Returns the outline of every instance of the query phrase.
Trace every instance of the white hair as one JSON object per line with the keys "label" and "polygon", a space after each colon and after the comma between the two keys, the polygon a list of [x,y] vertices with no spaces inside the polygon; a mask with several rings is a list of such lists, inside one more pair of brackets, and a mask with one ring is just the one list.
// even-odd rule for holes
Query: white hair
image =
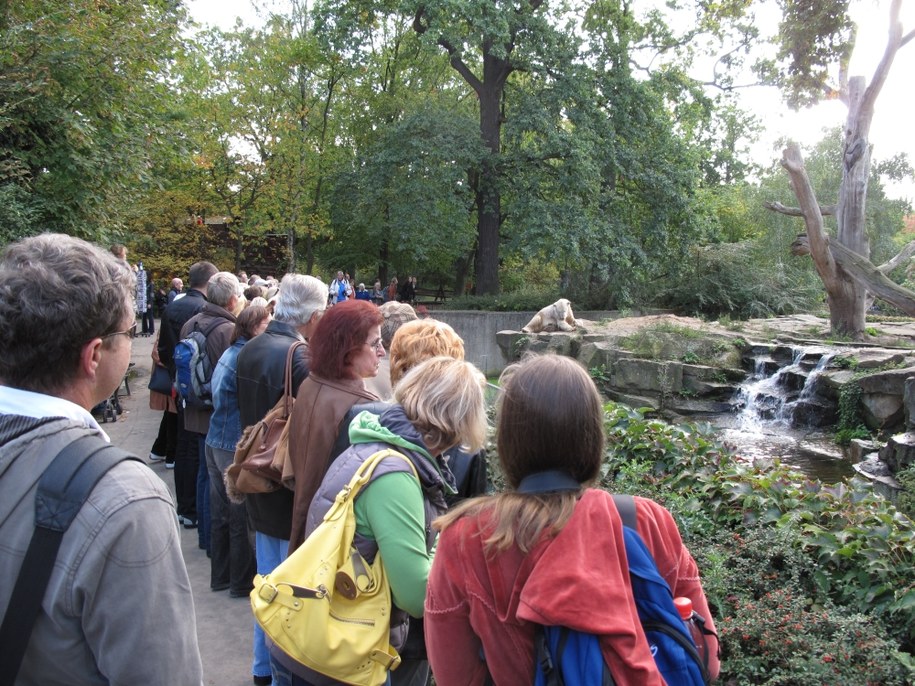
{"label": "white hair", "polygon": [[279,295],[276,301],[274,312],[274,318],[278,321],[284,322],[297,327],[306,324],[316,311],[322,311],[326,308],[328,287],[318,279],[312,276],[291,273],[285,275],[280,283]]}

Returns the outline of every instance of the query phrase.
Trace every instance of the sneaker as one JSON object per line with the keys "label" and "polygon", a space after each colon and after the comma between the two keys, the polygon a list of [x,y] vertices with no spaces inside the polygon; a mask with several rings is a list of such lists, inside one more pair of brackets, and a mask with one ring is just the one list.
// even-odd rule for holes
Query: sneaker
{"label": "sneaker", "polygon": [[175,467],[175,462],[173,461],[171,462],[166,462],[165,465],[166,469],[174,469]]}
{"label": "sneaker", "polygon": [[253,675],[253,683],[257,686],[270,686],[272,683],[272,679],[271,675],[261,676],[257,675]]}
{"label": "sneaker", "polygon": [[167,458],[163,455],[158,455],[150,451],[149,456],[149,461],[152,462],[159,462],[164,460]]}

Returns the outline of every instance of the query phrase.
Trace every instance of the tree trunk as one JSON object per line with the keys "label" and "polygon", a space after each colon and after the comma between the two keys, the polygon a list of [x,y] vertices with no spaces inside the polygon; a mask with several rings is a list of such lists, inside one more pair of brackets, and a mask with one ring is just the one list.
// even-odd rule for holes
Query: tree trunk
{"label": "tree trunk", "polygon": [[499,294],[499,252],[501,212],[501,197],[496,166],[501,147],[501,118],[500,103],[505,81],[509,72],[508,64],[484,51],[483,79],[477,91],[480,104],[480,129],[482,138],[490,154],[483,163],[479,177],[476,197],[478,216],[478,237],[474,268],[477,295]]}
{"label": "tree trunk", "polygon": [[[910,316],[915,316],[915,293],[897,284],[885,275],[898,265],[897,258],[909,259],[915,250],[915,241],[911,242],[895,257],[887,263],[878,267],[865,258],[834,241],[829,241],[829,248],[833,258],[840,267],[875,297],[888,303]],[[807,234],[800,234],[792,244],[792,254],[796,256],[805,256],[810,254]]]}
{"label": "tree trunk", "polygon": [[[792,142],[785,150],[782,163],[788,172],[804,218],[809,239],[810,254],[826,290],[832,332],[858,339],[864,335],[868,288],[882,297],[881,292],[905,302],[905,298],[881,281],[882,273],[869,262],[869,244],[865,224],[865,204],[870,170],[871,152],[868,136],[874,113],[874,105],[899,48],[911,39],[911,34],[903,39],[899,16],[902,0],[894,0],[891,6],[888,39],[884,55],[868,86],[863,76],[858,76],[841,85],[840,97],[849,109],[844,130],[842,180],[835,210],[838,228],[835,241],[830,242],[823,228],[822,213],[806,173],[799,147]],[[840,250],[844,253],[842,259],[837,258]]]}

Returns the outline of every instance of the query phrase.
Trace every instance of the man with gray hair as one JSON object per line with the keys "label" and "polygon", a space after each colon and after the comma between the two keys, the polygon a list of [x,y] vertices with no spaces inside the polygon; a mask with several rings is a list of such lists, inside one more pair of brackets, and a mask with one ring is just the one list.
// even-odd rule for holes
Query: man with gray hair
{"label": "man with gray hair", "polygon": [[[180,339],[185,339],[196,330],[203,334],[207,356],[211,363],[211,374],[219,359],[230,345],[236,319],[233,313],[239,302],[239,283],[237,277],[229,272],[217,272],[208,279],[206,293],[206,301],[198,312],[181,327]],[[189,451],[193,458],[180,470],[182,478],[179,484],[179,468],[175,471],[176,491],[188,501],[193,498],[197,517],[199,547],[210,552],[209,477],[205,454],[205,440],[213,410],[212,406],[193,406],[187,403],[184,407],[184,429],[192,435],[193,445],[197,451]],[[223,580],[211,579],[211,586],[215,591],[226,587]]]}
{"label": "man with gray hair", "polygon": [[[133,276],[110,254],[74,237],[46,234],[11,243],[0,258],[0,541],[0,579],[0,615],[7,615],[12,591],[36,523],[36,493],[40,477],[60,452],[77,441],[104,445],[108,438],[90,413],[92,407],[112,395],[128,367],[136,321],[132,306]],[[172,498],[164,484],[143,463],[129,459],[117,463],[100,478],[62,538],[26,649],[13,657],[23,656],[16,684],[161,684],[166,683],[203,684],[190,582],[182,555]],[[2,651],[8,658],[15,649],[4,642]],[[23,621],[21,614],[5,620]]]}
{"label": "man with gray hair", "polygon": [[[262,334],[249,341],[239,353],[237,368],[237,388],[242,428],[259,422],[277,402],[283,393],[286,357],[291,346],[298,341],[307,341],[327,306],[327,286],[315,277],[298,274],[287,274],[281,281],[273,319]],[[282,488],[269,494],[248,494],[245,499],[249,520],[254,530],[257,573],[269,574],[286,556],[292,521],[293,491]],[[255,623],[253,675],[256,683],[269,683],[270,663],[262,632]],[[295,351],[292,361],[292,391],[294,395],[308,373],[307,356],[303,345]]]}

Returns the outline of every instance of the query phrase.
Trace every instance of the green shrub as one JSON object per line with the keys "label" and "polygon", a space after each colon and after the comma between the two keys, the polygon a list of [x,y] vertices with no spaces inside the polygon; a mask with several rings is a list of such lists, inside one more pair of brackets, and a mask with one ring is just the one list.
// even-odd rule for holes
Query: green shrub
{"label": "green shrub", "polygon": [[818,607],[810,605],[807,598],[788,589],[775,588],[756,599],[734,599],[732,612],[716,623],[722,646],[722,681],[738,684],[788,685],[827,684],[831,686],[860,686],[869,684],[887,686],[906,684],[907,670],[892,640],[887,637],[878,622],[862,614],[841,612],[830,606]]}
{"label": "green shrub", "polygon": [[542,287],[497,295],[477,296],[467,295],[450,299],[445,305],[445,309],[453,310],[508,311],[538,311],[546,305],[554,302],[562,296],[558,289]]}
{"label": "green shrub", "polygon": [[907,515],[911,519],[915,519],[915,465],[911,465],[897,474],[896,479],[903,489],[900,493],[897,498],[896,504],[900,511]]}
{"label": "green shrub", "polygon": [[737,243],[720,243],[693,248],[687,266],[676,281],[669,284],[658,296],[658,306],[672,308],[680,312],[716,318],[723,316],[742,319],[805,311],[822,294],[822,286],[810,279],[799,279],[799,271],[783,261],[761,260],[757,246],[750,241]]}
{"label": "green shrub", "polygon": [[[716,535],[718,538],[744,534],[749,528],[763,526],[782,529],[806,561],[804,567],[814,569],[802,587],[810,598],[827,598],[849,611],[866,611],[868,615],[878,618],[907,651],[915,649],[915,528],[890,502],[874,495],[869,484],[853,478],[849,483],[830,487],[807,479],[797,471],[775,464],[749,463],[738,459],[717,443],[710,426],[670,425],[656,419],[646,419],[641,412],[611,403],[607,406],[608,464],[602,485],[612,490],[621,484],[631,485],[631,476],[642,472],[643,487],[651,496],[667,505],[680,523],[685,540]],[[630,475],[629,482],[617,482],[624,475]]]}

